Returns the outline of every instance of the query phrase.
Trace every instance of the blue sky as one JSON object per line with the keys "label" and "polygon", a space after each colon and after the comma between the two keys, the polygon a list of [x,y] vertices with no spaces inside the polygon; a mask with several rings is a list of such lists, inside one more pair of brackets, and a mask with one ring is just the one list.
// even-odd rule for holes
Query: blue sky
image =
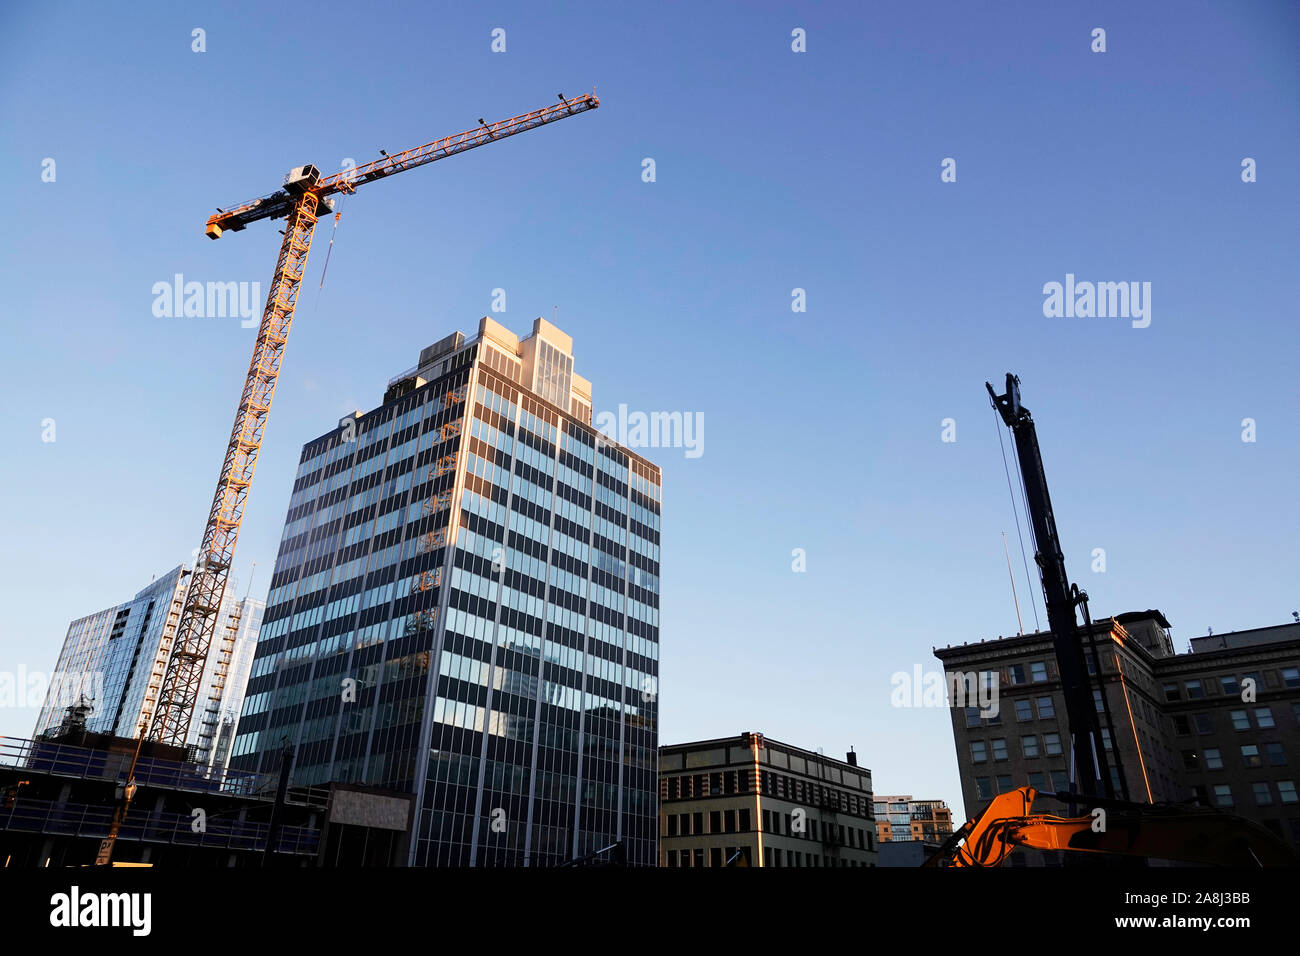
{"label": "blue sky", "polygon": [[[1091,594],[1094,616],[1157,606],[1170,618],[1180,651],[1194,635],[1284,622],[1299,608],[1295,485],[1300,449],[1295,288],[1300,14],[1292,3],[696,4],[451,7],[317,3],[311,14],[229,5],[7,5],[0,19],[0,180],[4,183],[3,294],[3,670],[51,670],[68,620],[123,600],[197,547],[255,333],[232,318],[156,318],[153,283],[188,280],[270,282],[280,222],[209,242],[202,227],[212,209],[274,190],[290,166],[361,161],[595,89],[601,109],[364,189],[346,201],[324,289],[317,290],[330,223],[318,233],[237,554],[239,585],[265,595],[301,446],[353,408],[370,409],[421,348],[490,312],[493,288],[508,291],[504,324],[522,333],[542,314],[575,337],[576,370],[593,381],[597,408],[698,411],[705,419],[704,455],[649,449],[664,469],[661,680],[664,742],[754,731],[836,756],[854,745],[880,791],[944,797],[962,814],[948,713],[890,707],[890,674],[935,662],[930,647],[1015,632],[1001,533],[1015,528],[985,382],[1016,371],[1036,419],[1070,575]],[[1073,272],[1079,280],[1151,282],[1151,326],[1110,318],[1045,318],[1042,287]],[[36,710],[3,706],[0,734],[29,735]],[[940,182],[943,158],[957,160],[957,182]],[[1106,53],[1090,52],[1093,28],[1106,29]],[[792,29],[807,30],[807,52],[791,51]],[[1106,573],[1089,570],[1095,547],[1107,551]],[[807,312],[791,311],[792,289],[806,289]],[[807,572],[791,571],[792,549],[806,549]],[[1257,161],[1257,182],[1242,183],[1243,158]],[[956,420],[956,442],[941,442],[942,419]],[[206,53],[191,51],[193,28],[206,30]],[[1256,442],[1242,442],[1242,419],[1256,419]],[[506,53],[489,49],[496,27],[506,30]],[[656,182],[641,180],[644,158],[656,160]],[[43,159],[55,159],[55,182],[42,182]]]}

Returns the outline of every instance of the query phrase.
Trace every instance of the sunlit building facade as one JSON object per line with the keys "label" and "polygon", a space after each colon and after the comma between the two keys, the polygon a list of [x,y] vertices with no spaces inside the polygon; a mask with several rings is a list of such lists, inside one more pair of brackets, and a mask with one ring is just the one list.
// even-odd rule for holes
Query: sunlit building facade
{"label": "sunlit building facade", "polygon": [[457,332],[424,350],[416,367],[392,379],[380,407],[353,415],[303,449],[232,758],[235,769],[271,772],[286,744],[295,747],[294,782],[348,781],[417,795],[408,858],[413,866],[546,866],[565,862],[622,841],[630,865],[654,865],[657,853],[656,796],[660,475],[658,467],[593,430],[590,383],[573,373],[572,339],[541,318],[523,340],[486,317],[472,339]]}

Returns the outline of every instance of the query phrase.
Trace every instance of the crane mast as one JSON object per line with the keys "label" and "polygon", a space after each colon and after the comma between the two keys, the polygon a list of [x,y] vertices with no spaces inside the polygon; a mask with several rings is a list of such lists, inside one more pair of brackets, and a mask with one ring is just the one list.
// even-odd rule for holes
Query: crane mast
{"label": "crane mast", "polygon": [[1075,605],[1087,595],[1076,600],[1069,584],[1033,419],[1020,400],[1019,378],[1007,372],[1005,394],[997,395],[990,383],[985,384],[994,406],[1012,433],[1023,480],[1026,503],[1036,546],[1035,560],[1039,567],[1047,614],[1066,707],[1071,758],[1080,794],[1096,797],[1113,797],[1111,782],[1096,709],[1089,684],[1083,641],[1077,627]]}
{"label": "crane mast", "polygon": [[283,239],[192,578],[186,596],[149,731],[149,738],[180,746],[185,744],[224,596],[247,497],[252,482],[290,330],[318,215],[333,210],[330,195],[355,192],[356,187],[599,107],[595,94],[566,99],[561,94],[559,103],[505,120],[441,139],[322,178],[315,166],[301,166],[288,173],[281,190],[212,215],[204,231],[212,240],[262,219],[287,218]]}

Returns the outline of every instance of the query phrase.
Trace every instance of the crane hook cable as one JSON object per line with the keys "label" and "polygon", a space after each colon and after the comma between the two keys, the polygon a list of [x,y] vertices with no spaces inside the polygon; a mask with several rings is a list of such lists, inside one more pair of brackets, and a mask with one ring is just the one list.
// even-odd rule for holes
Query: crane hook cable
{"label": "crane hook cable", "polygon": [[1037,630],[1041,627],[1038,616],[1032,581],[1028,571],[1027,561],[1020,524],[1019,511],[1017,507],[1006,458],[1005,446],[1002,437],[1002,432],[996,407],[991,406],[994,412],[995,427],[997,431],[1006,476],[1013,509],[1013,515],[1015,519],[1026,579]]}

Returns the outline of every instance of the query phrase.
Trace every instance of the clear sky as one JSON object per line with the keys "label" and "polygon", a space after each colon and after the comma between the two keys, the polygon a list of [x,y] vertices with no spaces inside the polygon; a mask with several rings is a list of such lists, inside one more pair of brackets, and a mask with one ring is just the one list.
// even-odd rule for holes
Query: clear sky
{"label": "clear sky", "polygon": [[[944,797],[962,814],[948,713],[890,707],[891,674],[937,666],[931,647],[1015,633],[1001,532],[1016,532],[985,381],[1016,371],[1036,420],[1070,575],[1092,595],[1094,616],[1155,606],[1169,616],[1180,651],[1191,636],[1285,622],[1298,609],[1297,223],[1300,211],[1300,13],[1294,3],[891,3],[539,5],[301,4],[6,4],[0,15],[0,131],[3,437],[2,670],[51,671],[69,620],[124,600],[198,546],[255,332],[235,318],[157,318],[152,310],[158,281],[270,282],[282,223],[260,223],[213,244],[202,233],[210,211],[276,189],[288,168],[310,162],[328,171],[595,89],[601,109],[365,188],[345,202],[324,290],[318,290],[330,222],[318,234],[237,552],[239,587],[265,596],[301,446],[352,410],[377,406],[388,377],[414,364],[420,348],[489,314],[521,334],[542,314],[575,337],[576,370],[593,381],[596,409],[676,410],[704,416],[703,455],[648,448],[663,469],[661,740],[671,742],[754,731],[836,756],[855,746],[880,792]],[[1043,285],[1077,280],[1150,282],[1150,327],[1121,318],[1045,318]],[[30,735],[37,711],[5,704],[0,734]],[[491,313],[494,288],[506,289],[506,313]],[[1093,548],[1106,549],[1106,572],[1091,571]],[[944,158],[956,160],[956,182],[940,181]],[[792,289],[805,289],[807,312],[792,311]],[[491,51],[493,29],[505,29],[506,52]],[[794,29],[806,30],[806,53],[791,50]],[[1091,52],[1096,27],[1106,30],[1106,52]]]}

